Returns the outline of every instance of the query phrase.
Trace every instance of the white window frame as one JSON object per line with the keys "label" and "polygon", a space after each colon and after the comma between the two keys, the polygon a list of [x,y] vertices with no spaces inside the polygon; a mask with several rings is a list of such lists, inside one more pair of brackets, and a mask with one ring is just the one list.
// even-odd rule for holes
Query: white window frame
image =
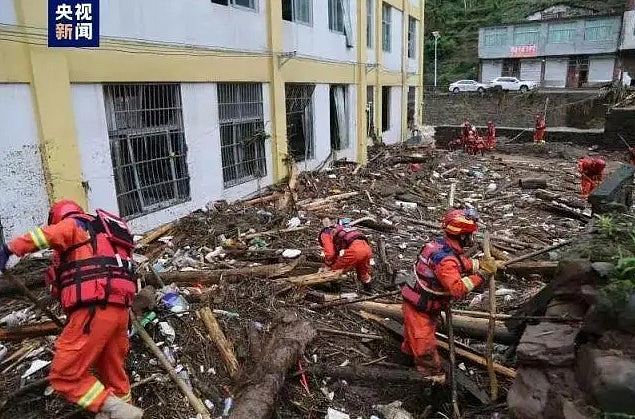
{"label": "white window frame", "polygon": [[[291,10],[291,22],[302,24],[308,26],[313,26],[313,0],[286,0],[290,2]],[[309,22],[302,20],[298,19],[297,11],[299,8],[298,4],[302,2],[308,3],[309,9]]]}
{"label": "white window frame", "polygon": [[239,8],[237,9],[247,10],[255,12],[259,12],[259,7],[258,0],[249,0],[249,1],[251,5],[250,6],[246,6],[238,4],[236,4],[236,0],[230,0],[230,4],[234,7]]}
{"label": "white window frame", "polygon": [[[329,30],[336,33],[345,34],[344,11],[344,7],[343,0],[328,0],[328,11],[329,21],[328,19]],[[337,27],[338,23],[337,15],[338,9],[341,14],[341,28]]]}
{"label": "white window frame", "polygon": [[[417,28],[418,20],[411,16],[408,16],[408,49],[407,53],[409,59],[417,59]],[[412,22],[415,25],[411,26]]]}
{"label": "white window frame", "polygon": [[392,52],[392,6],[384,2],[382,5],[382,50],[389,53]]}

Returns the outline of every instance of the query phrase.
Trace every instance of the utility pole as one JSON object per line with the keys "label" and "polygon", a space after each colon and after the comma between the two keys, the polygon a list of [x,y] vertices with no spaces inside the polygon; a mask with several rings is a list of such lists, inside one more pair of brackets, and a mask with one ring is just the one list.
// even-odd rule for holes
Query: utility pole
{"label": "utility pole", "polygon": [[438,39],[441,37],[440,32],[436,31],[435,31],[431,34],[433,34],[435,40],[434,47],[434,84],[435,92],[437,89],[437,70],[438,56],[437,51]]}

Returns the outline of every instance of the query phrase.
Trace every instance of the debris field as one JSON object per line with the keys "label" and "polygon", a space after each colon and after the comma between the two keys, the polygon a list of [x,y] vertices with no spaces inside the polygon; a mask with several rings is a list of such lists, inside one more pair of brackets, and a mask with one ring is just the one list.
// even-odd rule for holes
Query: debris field
{"label": "debris field", "polygon": [[[271,373],[278,361],[270,359],[277,343],[293,339],[274,339],[280,330],[309,327],[299,361],[285,366],[284,381],[274,398],[276,417],[388,417],[389,404],[400,400],[402,408],[414,415],[452,416],[448,387],[435,386],[419,377],[399,348],[399,297],[394,281],[401,275],[411,275],[414,261],[423,243],[440,234],[437,223],[450,206],[477,208],[481,217],[481,232],[488,231],[495,257],[508,260],[557,244],[584,230],[592,214],[580,196],[576,160],[588,151],[566,145],[548,145],[538,150],[530,145],[501,144],[496,152],[478,156],[423,147],[371,147],[366,167],[339,160],[320,172],[302,172],[293,167],[288,182],[262,191],[257,197],[236,203],[214,202],[189,216],[140,236],[136,255],[141,285],[153,284],[157,305],[143,320],[146,331],[175,369],[178,377],[204,405],[211,417],[227,416],[240,417],[242,398],[253,386],[266,385],[263,374]],[[57,328],[6,282],[0,290],[0,385],[0,418],[51,418],[90,417],[54,395],[45,382]],[[515,357],[504,325],[497,331],[494,360],[498,364],[499,404],[484,404],[489,383],[484,361],[489,293],[480,290],[454,305],[460,406],[465,417],[489,417],[495,412],[505,413],[504,396],[513,378]],[[146,418],[193,418],[197,413],[136,331],[132,336],[128,370],[133,386],[133,402],[145,410]],[[366,294],[353,276],[319,272],[321,258],[317,238],[324,218],[348,217],[368,236],[374,250],[373,294]],[[544,286],[558,261],[561,248],[510,266],[496,283],[497,312],[511,315]],[[22,261],[12,272],[61,315],[43,287],[42,275],[48,259],[46,253]],[[447,360],[447,340],[440,336],[441,353]]]}

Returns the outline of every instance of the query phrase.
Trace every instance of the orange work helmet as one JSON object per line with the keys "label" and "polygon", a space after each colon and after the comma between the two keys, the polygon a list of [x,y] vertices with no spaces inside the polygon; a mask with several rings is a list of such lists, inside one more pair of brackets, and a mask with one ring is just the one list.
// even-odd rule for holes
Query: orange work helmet
{"label": "orange work helmet", "polygon": [[56,202],[52,205],[49,212],[48,223],[50,225],[57,224],[65,218],[71,215],[78,214],[85,214],[84,210],[75,202],[71,200],[64,199]]}
{"label": "orange work helmet", "polygon": [[475,233],[478,229],[477,223],[478,217],[476,210],[469,208],[471,209],[461,209],[449,211],[445,216],[442,222],[442,228],[448,235],[457,236]]}

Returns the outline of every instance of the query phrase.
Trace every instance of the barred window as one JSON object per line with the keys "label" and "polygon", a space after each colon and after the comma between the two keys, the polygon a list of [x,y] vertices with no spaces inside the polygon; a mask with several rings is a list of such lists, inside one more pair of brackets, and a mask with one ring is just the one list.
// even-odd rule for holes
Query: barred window
{"label": "barred window", "polygon": [[391,52],[392,47],[391,38],[391,28],[392,22],[391,15],[392,9],[390,5],[384,3],[382,7],[382,47],[383,51],[387,52]]}
{"label": "barred window", "polygon": [[590,41],[599,41],[610,40],[614,37],[613,32],[613,21],[609,19],[598,19],[596,20],[586,21],[585,26],[584,39]]}
{"label": "barred window", "polygon": [[312,25],[312,0],[282,0],[282,16],[284,20],[291,21],[300,22],[308,25]]}
{"label": "barred window", "polygon": [[417,40],[416,32],[417,30],[417,20],[409,16],[408,27],[408,58],[416,58]]}
{"label": "barred window", "polygon": [[374,37],[373,31],[374,27],[374,4],[373,0],[366,0],[367,4],[367,23],[366,27],[367,47],[372,49],[373,45],[373,41]]}
{"label": "barred window", "polygon": [[548,43],[567,43],[572,41],[575,37],[577,29],[577,23],[559,23],[557,24],[550,24],[548,32]]}
{"label": "barred window", "polygon": [[218,99],[220,126],[222,165],[224,187],[226,188],[247,182],[254,179],[266,176],[265,140],[266,136],[264,131],[263,110],[262,87],[259,83],[235,83],[231,84],[218,84]]}
{"label": "barred window", "polygon": [[286,100],[286,111],[288,147],[290,155],[298,162],[314,159],[313,119],[314,121],[313,108],[313,93],[316,85],[287,83],[285,86]]}
{"label": "barred window", "polygon": [[507,41],[507,29],[505,28],[503,29],[486,29],[484,36],[484,42],[485,46],[502,46],[506,45]]}
{"label": "barred window", "polygon": [[190,199],[190,189],[187,162],[187,148],[184,134],[180,88],[179,84],[109,84],[104,86],[105,105],[119,211],[122,217],[132,218],[162,209]]}
{"label": "barred window", "polygon": [[539,32],[539,26],[520,26],[514,28],[514,45],[523,45],[536,44],[538,40]]}
{"label": "barred window", "polygon": [[343,0],[328,0],[329,22],[329,29],[336,32],[345,33],[344,20]]}

